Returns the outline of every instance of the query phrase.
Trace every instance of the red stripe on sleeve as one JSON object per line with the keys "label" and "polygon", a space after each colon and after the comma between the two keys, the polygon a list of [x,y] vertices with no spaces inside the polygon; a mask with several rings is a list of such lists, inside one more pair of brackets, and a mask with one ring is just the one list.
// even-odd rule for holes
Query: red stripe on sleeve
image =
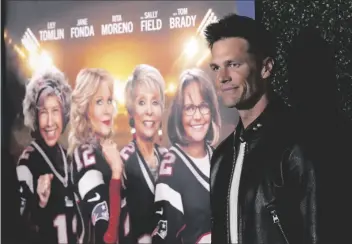
{"label": "red stripe on sleeve", "polygon": [[120,196],[121,180],[119,179],[111,179],[109,188],[110,208],[110,212],[109,225],[107,231],[105,232],[104,239],[105,242],[110,244],[111,243],[116,243],[118,239],[119,228],[120,208],[121,208],[120,201]]}

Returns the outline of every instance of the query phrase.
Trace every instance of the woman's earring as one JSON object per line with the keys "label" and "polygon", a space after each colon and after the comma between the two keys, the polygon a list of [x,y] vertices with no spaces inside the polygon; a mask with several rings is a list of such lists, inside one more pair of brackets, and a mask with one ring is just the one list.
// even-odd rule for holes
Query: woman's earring
{"label": "woman's earring", "polygon": [[160,142],[162,141],[162,125],[160,125],[160,127],[158,131],[158,134]]}
{"label": "woman's earring", "polygon": [[135,128],[131,128],[131,133],[134,141],[136,138],[136,132]]}

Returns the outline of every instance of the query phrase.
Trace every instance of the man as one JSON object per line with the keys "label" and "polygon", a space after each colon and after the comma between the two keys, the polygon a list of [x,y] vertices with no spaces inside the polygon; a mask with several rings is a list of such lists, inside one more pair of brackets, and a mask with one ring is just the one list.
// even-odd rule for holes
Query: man
{"label": "man", "polygon": [[228,107],[236,107],[240,115],[240,121],[234,133],[227,137],[216,149],[212,157],[211,176],[212,238],[212,243],[216,244],[220,243],[267,244],[318,243],[316,217],[317,213],[315,173],[311,163],[306,159],[292,132],[292,128],[289,124],[289,112],[283,102],[278,99],[272,91],[268,79],[272,74],[274,63],[273,57],[274,53],[273,41],[267,31],[252,19],[232,14],[208,26],[205,32],[206,38],[212,54],[211,68],[216,74],[216,86],[224,104]]}

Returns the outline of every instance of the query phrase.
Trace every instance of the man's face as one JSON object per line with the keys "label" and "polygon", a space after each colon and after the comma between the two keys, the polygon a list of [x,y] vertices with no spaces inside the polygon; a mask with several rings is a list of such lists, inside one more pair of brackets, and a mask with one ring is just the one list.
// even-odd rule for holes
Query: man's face
{"label": "man's face", "polygon": [[264,90],[264,83],[261,79],[261,67],[257,67],[256,61],[253,55],[248,53],[249,45],[247,41],[242,38],[232,37],[230,38],[226,38],[215,42],[211,50],[212,58],[210,66],[213,71],[216,72],[216,86],[218,94],[221,95],[224,105],[228,107],[235,107],[240,110],[249,108],[254,105],[252,100],[255,100],[263,94]]}

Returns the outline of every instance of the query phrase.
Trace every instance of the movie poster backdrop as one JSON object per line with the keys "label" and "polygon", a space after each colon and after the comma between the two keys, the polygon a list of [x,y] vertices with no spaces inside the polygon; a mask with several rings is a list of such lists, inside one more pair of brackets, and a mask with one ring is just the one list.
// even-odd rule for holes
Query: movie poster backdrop
{"label": "movie poster backdrop", "polygon": [[[203,32],[207,25],[228,14],[234,12],[254,18],[254,1],[115,1],[105,1],[101,2],[91,1],[9,1],[5,33],[5,40],[12,43],[7,47],[14,48],[20,58],[19,71],[23,73],[25,78],[29,79],[36,70],[52,65],[63,71],[74,89],[77,74],[83,68],[104,68],[114,76],[115,80],[114,89],[117,111],[114,121],[114,129],[115,139],[120,149],[132,139],[131,129],[125,102],[125,85],[134,68],[139,64],[147,64],[159,70],[165,81],[165,107],[162,118],[162,137],[159,143],[163,146],[169,147],[170,143],[166,128],[168,120],[170,107],[177,89],[180,75],[185,69],[194,68],[200,68],[213,78],[215,78],[208,65],[210,56],[204,37]],[[29,130],[22,125],[12,129],[11,154],[17,157],[31,140]],[[237,122],[237,118],[233,110],[224,108],[219,99],[219,111],[221,119],[220,137],[219,142],[232,132]],[[67,147],[68,126],[60,142]],[[22,111],[18,111],[19,115],[15,125],[21,124],[22,117]],[[28,81],[24,78],[23,85]],[[23,100],[22,96],[16,99]]]}
{"label": "movie poster backdrop", "polygon": [[[120,150],[128,145],[135,137],[137,133],[154,133],[155,143],[166,149],[183,140],[195,140],[206,143],[207,149],[214,148],[233,131],[238,121],[238,116],[235,110],[224,107],[216,92],[214,82],[215,74],[209,69],[210,53],[204,37],[204,30],[207,25],[230,13],[236,13],[254,18],[254,1],[234,1],[9,1],[4,38],[8,49],[16,55],[7,62],[15,62],[24,88],[33,74],[51,67],[55,67],[64,73],[68,79],[70,85],[74,90],[77,75],[83,68],[103,68],[114,77],[114,104],[116,111],[112,124],[115,142]],[[164,96],[162,110],[153,110],[153,104],[150,105],[150,113],[160,114],[153,117],[153,121],[144,121],[137,113],[131,114],[130,101],[146,92],[150,92],[130,83],[135,70],[151,67],[161,73],[161,78],[154,75],[157,82],[149,85],[156,93],[161,92]],[[18,109],[11,131],[10,147],[10,154],[16,159],[32,140],[30,130],[24,126],[23,111]],[[70,122],[60,139],[60,143],[67,149]],[[24,94],[8,89],[18,103],[22,102]],[[193,79],[198,78],[199,83],[187,83],[187,80]],[[151,129],[155,124],[159,124],[157,129]],[[131,85],[129,92],[124,91]],[[187,115],[184,120],[182,114]],[[124,157],[123,150],[120,157]]]}

